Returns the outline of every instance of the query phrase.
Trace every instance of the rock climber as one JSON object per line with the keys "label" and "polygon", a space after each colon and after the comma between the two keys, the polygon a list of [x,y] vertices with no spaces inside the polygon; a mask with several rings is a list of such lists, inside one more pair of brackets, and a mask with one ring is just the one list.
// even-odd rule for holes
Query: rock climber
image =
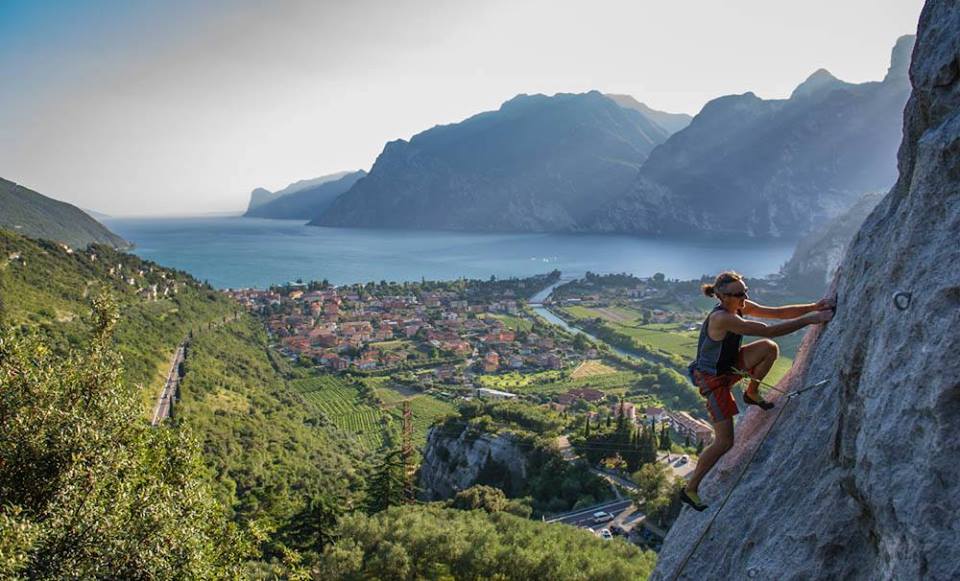
{"label": "rock climber", "polygon": [[[695,471],[680,495],[682,501],[701,512],[707,508],[698,495],[698,488],[701,481],[719,459],[734,445],[733,416],[740,413],[730,389],[746,376],[751,380],[743,393],[743,401],[767,411],[775,406],[759,395],[759,386],[779,356],[779,346],[769,338],[788,334],[808,325],[825,323],[831,320],[836,304],[833,299],[822,299],[816,303],[775,307],[763,306],[749,300],[747,286],[743,277],[735,271],[719,273],[713,284],[704,284],[701,288],[706,296],[717,298],[720,302],[708,315],[700,330],[696,358],[690,365],[689,372],[694,384],[706,401],[706,408],[714,429],[715,439],[701,454]],[[785,320],[775,324],[746,320],[743,316]],[[744,335],[764,337],[741,347]]]}

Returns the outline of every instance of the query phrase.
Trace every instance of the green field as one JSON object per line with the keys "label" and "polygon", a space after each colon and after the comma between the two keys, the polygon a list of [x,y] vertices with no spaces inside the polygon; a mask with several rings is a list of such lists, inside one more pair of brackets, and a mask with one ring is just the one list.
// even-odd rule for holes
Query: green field
{"label": "green field", "polygon": [[[642,324],[636,321],[641,317],[640,312],[626,307],[610,307],[599,309],[578,306],[563,307],[567,313],[578,318],[602,318],[620,333],[649,345],[653,351],[668,355],[676,355],[691,361],[696,353],[699,330],[686,331],[683,324],[671,323],[658,323]],[[781,347],[781,355],[764,381],[775,385],[792,367],[793,359],[801,334],[794,334],[789,336],[775,339]]]}
{"label": "green field", "polygon": [[490,375],[481,375],[478,379],[481,385],[484,387],[495,389],[519,389],[529,387],[533,385],[545,383],[553,383],[562,380],[565,375],[564,371],[556,370],[549,370],[535,373],[529,373],[509,372],[504,374]]}
{"label": "green field", "polygon": [[497,314],[487,313],[482,316],[482,318],[493,318],[499,320],[504,324],[506,328],[516,331],[520,331],[529,332],[533,326],[533,322],[528,319],[516,316],[504,314]]}
{"label": "green field", "polygon": [[380,400],[384,402],[384,412],[389,414],[396,420],[398,428],[402,419],[402,402],[406,400],[410,401],[413,419],[414,439],[416,446],[425,443],[427,430],[437,418],[456,412],[456,405],[452,403],[436,398],[428,394],[383,383],[377,390],[377,394]]}
{"label": "green field", "polygon": [[291,387],[299,392],[309,401],[317,406],[335,425],[349,434],[356,436],[362,447],[370,451],[378,449],[383,442],[384,430],[381,411],[370,402],[364,400],[359,389],[348,381],[332,375],[321,375],[289,382]]}

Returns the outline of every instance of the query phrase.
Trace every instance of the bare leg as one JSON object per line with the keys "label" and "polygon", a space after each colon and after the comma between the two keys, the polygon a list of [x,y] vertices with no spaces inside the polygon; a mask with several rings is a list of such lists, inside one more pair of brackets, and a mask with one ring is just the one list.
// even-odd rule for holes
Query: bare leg
{"label": "bare leg", "polygon": [[695,470],[686,487],[687,491],[696,493],[702,479],[722,456],[733,446],[734,438],[733,417],[713,424],[715,435],[714,441],[701,453]]}
{"label": "bare leg", "polygon": [[740,357],[745,369],[750,372],[752,379],[744,392],[752,399],[759,400],[759,381],[762,381],[769,372],[779,355],[779,347],[774,341],[767,339],[762,339],[743,346],[740,351]]}

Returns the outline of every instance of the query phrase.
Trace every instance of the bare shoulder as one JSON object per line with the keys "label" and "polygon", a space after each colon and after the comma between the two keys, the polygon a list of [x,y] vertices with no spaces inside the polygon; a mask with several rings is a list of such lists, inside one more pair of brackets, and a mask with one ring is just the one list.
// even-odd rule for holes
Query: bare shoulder
{"label": "bare shoulder", "polygon": [[718,335],[722,338],[722,336],[729,329],[729,325],[740,318],[736,315],[724,310],[717,310],[708,317],[709,323],[709,333],[714,340],[719,340]]}

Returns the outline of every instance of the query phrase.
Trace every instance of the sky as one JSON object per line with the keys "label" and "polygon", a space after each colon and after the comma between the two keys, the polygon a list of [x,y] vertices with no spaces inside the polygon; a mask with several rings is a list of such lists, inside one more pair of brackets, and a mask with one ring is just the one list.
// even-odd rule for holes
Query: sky
{"label": "sky", "polygon": [[923,0],[687,0],[679,3],[660,0],[481,0],[352,0],[348,1],[160,0],[0,0],[0,175],[49,196],[110,215],[189,215],[243,210],[254,187],[276,190],[291,182],[344,170],[369,169],[387,141],[408,138],[437,124],[452,123],[499,105],[517,94],[597,91],[629,94],[657,109],[695,114],[709,99],[750,90],[763,98],[783,98],[816,69],[825,68],[849,83],[881,79],[887,70],[891,48],[898,36],[915,33]]}

